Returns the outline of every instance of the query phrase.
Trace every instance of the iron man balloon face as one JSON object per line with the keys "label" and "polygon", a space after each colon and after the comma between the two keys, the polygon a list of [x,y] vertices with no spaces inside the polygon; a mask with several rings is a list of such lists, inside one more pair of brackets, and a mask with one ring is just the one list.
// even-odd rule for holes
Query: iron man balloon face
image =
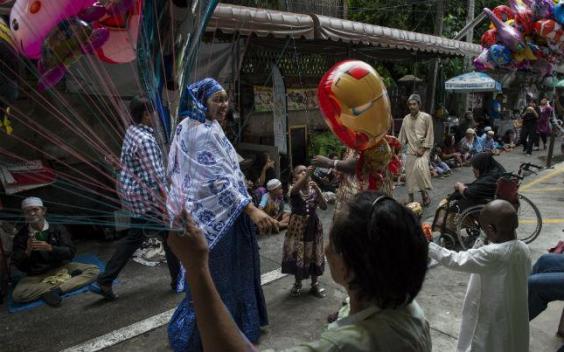
{"label": "iron man balloon face", "polygon": [[320,83],[318,93],[321,111],[327,123],[335,135],[347,146],[360,151],[366,150],[374,146],[385,136],[391,125],[391,113],[390,104],[384,84],[377,72],[369,65],[360,61],[349,60],[337,64],[325,74]]}

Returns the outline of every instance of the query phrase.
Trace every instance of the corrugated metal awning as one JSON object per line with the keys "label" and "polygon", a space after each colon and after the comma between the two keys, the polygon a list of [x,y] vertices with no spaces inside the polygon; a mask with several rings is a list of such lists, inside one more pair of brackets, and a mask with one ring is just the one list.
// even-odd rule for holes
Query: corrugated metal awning
{"label": "corrugated metal awning", "polygon": [[207,31],[212,32],[219,31],[230,34],[238,32],[243,35],[249,35],[254,34],[260,37],[272,36],[276,38],[283,38],[290,37],[311,40],[331,41],[361,45],[431,53],[437,53],[452,56],[476,56],[480,54],[481,50],[479,45],[464,42],[421,33],[407,31],[357,22],[319,15],[308,15],[265,9],[260,9],[228,4],[219,4],[208,24]]}
{"label": "corrugated metal awning", "polygon": [[481,50],[480,46],[475,44],[459,41],[431,35],[368,24],[324,16],[318,15],[312,15],[316,23],[316,38],[326,40],[341,41],[345,43],[361,44],[369,46],[377,46],[387,48],[401,49],[436,53],[459,56],[476,56],[480,54]]}
{"label": "corrugated metal awning", "polygon": [[283,38],[287,37],[302,38],[309,40],[314,40],[314,19],[309,15],[272,10],[261,9],[227,4],[218,4],[214,13],[208,23],[207,31],[212,32],[218,30],[228,34],[237,32],[243,35],[249,35],[254,34],[260,37],[265,37],[271,35],[277,38]]}

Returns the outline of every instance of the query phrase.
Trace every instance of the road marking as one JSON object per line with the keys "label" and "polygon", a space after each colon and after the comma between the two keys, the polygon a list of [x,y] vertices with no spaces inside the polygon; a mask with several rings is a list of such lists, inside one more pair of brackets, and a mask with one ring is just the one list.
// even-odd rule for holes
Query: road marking
{"label": "road marking", "polygon": [[281,267],[277,269],[272,271],[261,275],[261,285],[263,286],[267,285],[284,277],[288,275],[286,274],[281,273]]}
{"label": "road marking", "polygon": [[542,193],[555,192],[559,192],[564,191],[564,187],[550,187],[546,188],[535,188],[526,190],[521,193]]}
{"label": "road marking", "polygon": [[[176,308],[170,310],[153,316],[125,327],[113,331],[107,334],[85,341],[85,342],[63,350],[60,352],[95,352],[115,345],[158,328],[167,324],[170,320]],[[281,268],[265,273],[261,275],[261,285],[264,286],[287,276],[287,274],[281,273]]]}
{"label": "road marking", "polygon": [[[545,224],[559,224],[564,223],[564,219],[554,218],[550,219],[542,219],[542,223]],[[536,224],[538,220],[534,219],[523,219],[518,221],[521,224]]]}
{"label": "road marking", "polygon": [[554,177],[563,173],[564,173],[564,167],[561,166],[556,168],[552,171],[538,178],[537,178],[530,182],[525,185],[520,186],[520,191],[523,192],[535,185]]}

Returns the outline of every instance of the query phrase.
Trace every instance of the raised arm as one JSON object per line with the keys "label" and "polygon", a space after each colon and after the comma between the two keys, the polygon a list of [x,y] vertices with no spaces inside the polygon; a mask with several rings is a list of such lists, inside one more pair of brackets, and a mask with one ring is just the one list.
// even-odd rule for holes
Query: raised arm
{"label": "raised arm", "polygon": [[310,177],[314,170],[312,166],[311,166],[307,168],[307,173],[299,177],[295,183],[292,187],[290,193],[293,194],[297,193],[305,187],[306,187],[309,177]]}
{"label": "raised arm", "polygon": [[319,155],[312,158],[312,165],[316,167],[327,168],[333,168],[337,171],[349,174],[354,174],[356,171],[356,166],[358,161],[358,157],[356,157],[344,160],[333,160],[324,156]]}
{"label": "raised arm", "polygon": [[446,249],[432,242],[429,245],[429,256],[448,268],[457,271],[472,273],[484,273],[496,269],[498,264],[497,258],[484,247],[476,249],[472,249],[461,252],[457,252]]}

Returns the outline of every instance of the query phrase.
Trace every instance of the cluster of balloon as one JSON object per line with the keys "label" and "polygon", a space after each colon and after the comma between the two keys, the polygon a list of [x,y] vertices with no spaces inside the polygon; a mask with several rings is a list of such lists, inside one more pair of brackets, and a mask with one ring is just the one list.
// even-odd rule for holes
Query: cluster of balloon
{"label": "cluster of balloon", "polygon": [[17,0],[12,8],[10,16],[10,27],[20,54],[30,59],[38,60],[38,70],[40,74],[39,86],[40,90],[48,89],[58,83],[64,76],[69,66],[85,54],[92,54],[107,43],[111,36],[111,31],[102,24],[101,20],[125,16],[134,5],[136,0],[52,0],[48,1],[34,0]]}
{"label": "cluster of balloon", "polygon": [[365,62],[353,60],[348,60],[336,64],[323,76],[318,88],[318,96],[322,113],[328,126],[340,141],[348,147],[360,152],[361,157],[357,167],[358,178],[368,174],[368,189],[377,189],[388,171],[396,174],[401,165],[392,150],[399,147],[399,141],[391,136],[386,136],[392,122],[390,103],[385,86],[381,78],[375,70]]}
{"label": "cluster of balloon", "polygon": [[8,26],[4,19],[0,17],[0,128],[4,130],[9,134],[11,133],[11,129],[8,118],[8,113],[9,105],[13,103],[18,97],[18,81],[20,61],[18,55],[16,46],[13,40]]}
{"label": "cluster of balloon", "polygon": [[564,57],[564,4],[564,0],[513,0],[509,0],[508,5],[501,5],[491,10],[486,8],[484,10],[492,22],[490,28],[482,35],[481,40],[483,51],[474,61],[475,68],[479,71],[499,69],[534,71],[544,76],[552,73],[554,66],[560,64]]}

